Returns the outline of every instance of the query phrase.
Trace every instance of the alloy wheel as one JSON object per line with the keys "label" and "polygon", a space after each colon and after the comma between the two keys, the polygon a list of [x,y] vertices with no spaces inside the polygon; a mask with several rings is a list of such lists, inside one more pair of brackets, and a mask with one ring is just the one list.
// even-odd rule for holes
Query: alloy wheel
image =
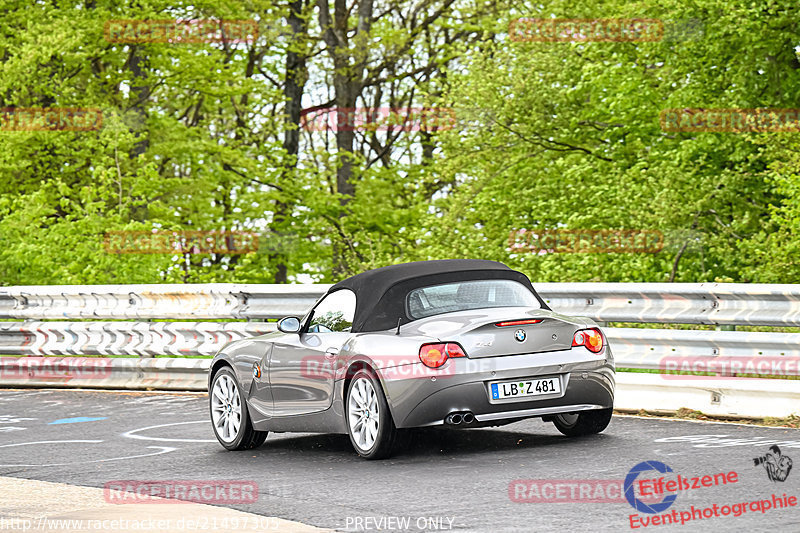
{"label": "alloy wheel", "polygon": [[232,378],[224,374],[220,374],[212,389],[211,408],[212,420],[218,436],[225,442],[231,442],[235,440],[238,435],[241,426],[242,418],[242,408],[240,398],[235,384]]}
{"label": "alloy wheel", "polygon": [[364,451],[370,450],[374,445],[377,437],[381,417],[377,395],[370,380],[362,377],[357,379],[352,388],[348,401],[348,413],[351,436],[358,447]]}

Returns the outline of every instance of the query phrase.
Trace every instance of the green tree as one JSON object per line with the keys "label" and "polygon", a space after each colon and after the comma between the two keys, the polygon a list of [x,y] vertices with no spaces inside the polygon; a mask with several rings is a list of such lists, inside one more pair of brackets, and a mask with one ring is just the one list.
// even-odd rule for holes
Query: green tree
{"label": "green tree", "polygon": [[[740,241],[753,239],[762,228],[770,208],[784,194],[765,184],[765,171],[775,159],[763,149],[756,133],[667,133],[659,126],[659,112],[669,108],[792,107],[798,91],[796,6],[789,2],[772,2],[769,7],[709,0],[688,6],[677,2],[653,4],[550,2],[519,9],[513,16],[576,18],[647,17],[665,20],[668,37],[656,42],[498,42],[493,48],[474,56],[464,74],[450,77],[452,89],[445,97],[465,113],[478,108],[486,117],[465,130],[448,132],[436,171],[456,183],[452,194],[438,200],[435,211],[418,233],[420,255],[485,257],[509,262],[543,281],[703,281],[718,278],[746,281],[753,256],[740,253]],[[519,228],[655,229],[663,232],[668,245],[658,254],[514,254],[508,247],[509,231]],[[690,20],[702,22],[703,34],[676,32]],[[795,134],[776,133],[764,135],[768,144]]]}

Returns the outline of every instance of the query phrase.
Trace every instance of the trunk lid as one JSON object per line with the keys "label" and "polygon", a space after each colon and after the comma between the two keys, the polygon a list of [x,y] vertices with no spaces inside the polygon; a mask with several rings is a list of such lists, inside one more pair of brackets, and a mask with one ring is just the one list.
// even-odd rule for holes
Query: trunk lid
{"label": "trunk lid", "polygon": [[[470,359],[552,351],[570,349],[574,334],[577,330],[597,326],[589,318],[572,317],[537,308],[515,307],[497,308],[463,311],[438,315],[415,321],[402,328],[404,334],[416,334],[434,337],[441,341],[459,342]],[[497,326],[496,323],[532,319],[541,320],[534,324]]]}

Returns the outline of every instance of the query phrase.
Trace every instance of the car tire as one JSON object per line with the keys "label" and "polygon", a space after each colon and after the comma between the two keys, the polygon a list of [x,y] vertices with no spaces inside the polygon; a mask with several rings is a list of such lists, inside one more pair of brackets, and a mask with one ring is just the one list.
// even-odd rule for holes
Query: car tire
{"label": "car tire", "polygon": [[246,404],[236,376],[230,367],[224,366],[217,371],[212,380],[209,392],[209,410],[215,435],[222,446],[231,451],[253,449],[262,445],[267,437],[268,431],[256,431],[252,426]]}
{"label": "car tire", "polygon": [[372,371],[363,368],[355,374],[349,384],[345,400],[345,417],[349,436],[354,449],[362,457],[370,460],[388,458],[393,452],[398,439],[399,433],[395,426],[383,391],[380,382]]}
{"label": "car tire", "polygon": [[555,426],[562,434],[572,437],[599,433],[606,429],[610,422],[612,417],[613,407],[608,409],[590,410],[577,413],[561,414],[555,415],[552,420]]}

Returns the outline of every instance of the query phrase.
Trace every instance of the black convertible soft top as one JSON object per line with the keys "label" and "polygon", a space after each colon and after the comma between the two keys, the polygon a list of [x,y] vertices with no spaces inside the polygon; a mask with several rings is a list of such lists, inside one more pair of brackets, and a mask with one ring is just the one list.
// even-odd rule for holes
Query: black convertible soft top
{"label": "black convertible soft top", "polygon": [[332,286],[328,293],[343,289],[351,289],[356,295],[357,304],[351,332],[380,331],[396,327],[399,320],[404,324],[414,320],[406,314],[405,298],[409,291],[421,287],[457,281],[490,279],[510,279],[520,282],[533,293],[544,309],[550,309],[533,288],[527,276],[497,261],[466,259],[449,259],[406,263],[369,270],[346,279]]}

